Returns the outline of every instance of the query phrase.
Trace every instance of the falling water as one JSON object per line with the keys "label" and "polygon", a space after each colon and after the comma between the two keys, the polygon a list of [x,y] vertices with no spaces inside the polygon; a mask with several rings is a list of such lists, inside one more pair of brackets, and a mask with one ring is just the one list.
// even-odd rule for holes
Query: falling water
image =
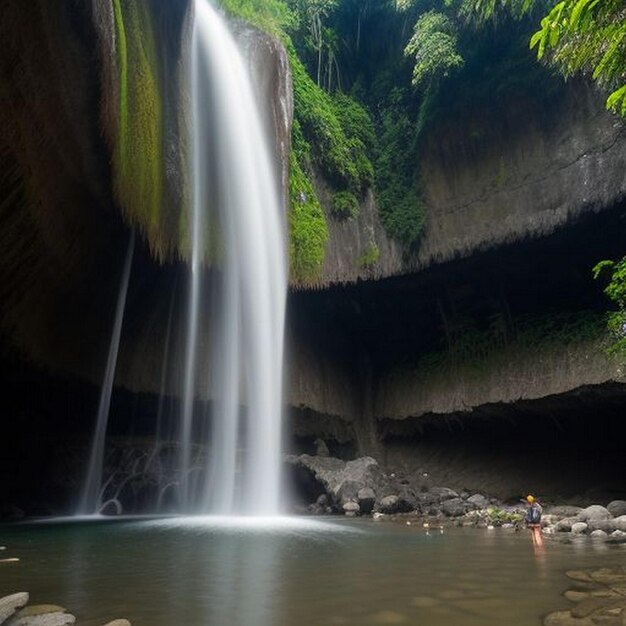
{"label": "falling water", "polygon": [[99,403],[97,415],[96,428],[92,441],[88,470],[78,511],[81,514],[90,514],[98,512],[100,501],[100,491],[102,479],[104,448],[113,386],[126,301],[134,250],[134,233],[131,233],[128,246],[123,270],[106,367]]}
{"label": "falling water", "polygon": [[[195,0],[191,58],[192,132],[192,206],[190,223],[191,273],[183,403],[181,490],[183,502],[187,507],[219,513],[276,514],[279,508],[283,338],[287,281],[284,225],[275,169],[248,72],[243,59],[221,15],[205,0]],[[212,316],[219,326],[211,348],[211,382],[207,381],[214,399],[209,472],[205,488],[194,507],[189,476],[194,398],[198,393],[198,376],[201,273],[208,222],[206,215],[210,207],[216,209],[223,251],[219,295],[214,301]],[[245,413],[245,428],[240,428],[239,413]],[[242,444],[246,455],[239,460],[237,451]],[[246,433],[245,443],[238,441],[241,431]]]}

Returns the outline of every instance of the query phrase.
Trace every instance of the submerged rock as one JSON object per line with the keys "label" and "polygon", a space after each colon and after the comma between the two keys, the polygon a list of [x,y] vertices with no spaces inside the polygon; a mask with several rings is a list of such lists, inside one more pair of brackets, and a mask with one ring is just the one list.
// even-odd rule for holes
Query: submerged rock
{"label": "submerged rock", "polygon": [[8,621],[5,626],[73,626],[76,622],[76,617],[68,613],[54,612],[56,613],[50,613],[28,616],[15,616]]}
{"label": "submerged rock", "polygon": [[605,539],[609,536],[608,535],[605,531],[598,529],[599,530],[595,530],[590,533],[590,537],[594,539],[601,540]]}
{"label": "submerged rock", "polygon": [[0,598],[0,624],[2,624],[19,609],[25,606],[29,600],[29,594],[26,592],[21,592]]}
{"label": "submerged rock", "polygon": [[132,626],[130,621],[129,621],[125,619],[116,619],[104,625],[105,626]]}

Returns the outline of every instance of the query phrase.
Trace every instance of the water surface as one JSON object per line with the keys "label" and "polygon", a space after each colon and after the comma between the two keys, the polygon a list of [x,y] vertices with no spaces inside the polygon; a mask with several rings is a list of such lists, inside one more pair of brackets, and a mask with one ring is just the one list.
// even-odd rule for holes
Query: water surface
{"label": "water surface", "polygon": [[68,607],[84,626],[98,626],[116,617],[126,617],[136,626],[302,626],[376,624],[407,624],[425,626],[529,626],[540,623],[546,613],[569,605],[561,594],[570,585],[563,572],[570,569],[623,564],[626,552],[622,547],[593,546],[589,540],[567,545],[546,541],[543,553],[536,553],[528,534],[502,530],[456,529],[426,533],[423,528],[369,520],[324,522],[309,519],[285,518],[278,524],[271,520],[204,518],[47,523],[0,527],[0,544],[8,547],[1,556],[21,558],[18,564],[0,564],[0,595],[27,590],[33,603],[56,602]]}

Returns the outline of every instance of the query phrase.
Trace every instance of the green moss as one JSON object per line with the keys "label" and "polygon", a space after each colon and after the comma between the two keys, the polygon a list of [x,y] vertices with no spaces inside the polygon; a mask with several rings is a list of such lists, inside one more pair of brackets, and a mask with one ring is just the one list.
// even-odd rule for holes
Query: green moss
{"label": "green moss", "polygon": [[325,256],[326,246],[328,239],[328,229],[325,217],[312,184],[302,168],[294,149],[290,156],[289,196],[290,200],[289,218],[290,238],[289,242],[290,264],[290,273],[292,281],[298,283],[314,282],[319,276]]}
{"label": "green moss", "polygon": [[379,249],[376,243],[371,243],[366,250],[362,253],[358,259],[357,264],[359,268],[365,269],[369,269],[373,267],[378,263],[380,255]]}
{"label": "green moss", "polygon": [[355,195],[349,191],[341,191],[333,194],[332,205],[332,214],[341,219],[346,219],[356,217],[359,212],[359,202]]}
{"label": "green moss", "polygon": [[118,67],[119,91],[119,122],[113,154],[113,170],[115,194],[124,214],[131,223],[136,224],[146,236],[154,253],[162,259],[173,244],[163,226],[163,133],[162,94],[159,86],[157,54],[151,14],[144,3],[133,0],[113,0],[116,29],[116,55]]}

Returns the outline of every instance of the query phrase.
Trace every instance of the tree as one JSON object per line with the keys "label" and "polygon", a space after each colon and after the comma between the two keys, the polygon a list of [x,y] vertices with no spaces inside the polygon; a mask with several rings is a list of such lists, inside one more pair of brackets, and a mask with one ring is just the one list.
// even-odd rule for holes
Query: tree
{"label": "tree", "polygon": [[626,256],[617,262],[607,260],[599,262],[593,269],[594,278],[598,278],[602,276],[608,275],[609,281],[603,292],[617,305],[617,310],[609,313],[608,327],[617,341],[610,347],[610,352],[615,353],[620,353],[626,355]]}
{"label": "tree", "polygon": [[[540,23],[541,28],[530,38],[530,47],[536,49],[538,59],[545,59],[554,66],[566,77],[579,73],[590,76],[601,87],[610,92],[607,101],[607,108],[626,118],[626,10],[623,0],[561,0],[550,9]],[[478,23],[495,18],[502,8],[506,8],[518,17],[525,15],[545,4],[540,0],[462,0],[461,12],[469,19]]]}

